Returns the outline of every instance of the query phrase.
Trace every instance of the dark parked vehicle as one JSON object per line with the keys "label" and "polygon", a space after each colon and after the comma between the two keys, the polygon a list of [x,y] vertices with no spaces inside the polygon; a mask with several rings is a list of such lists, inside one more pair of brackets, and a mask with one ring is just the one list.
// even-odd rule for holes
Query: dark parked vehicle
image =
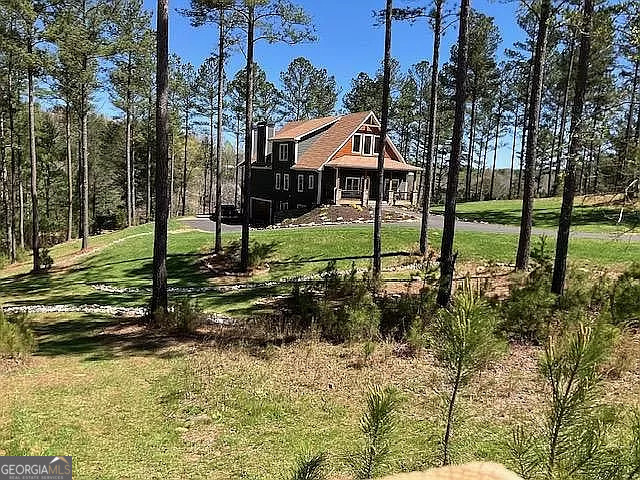
{"label": "dark parked vehicle", "polygon": [[[222,222],[226,224],[240,224],[242,221],[240,214],[236,206],[232,204],[222,204],[221,207],[221,212]],[[210,218],[213,221],[215,221],[215,213],[211,213]]]}

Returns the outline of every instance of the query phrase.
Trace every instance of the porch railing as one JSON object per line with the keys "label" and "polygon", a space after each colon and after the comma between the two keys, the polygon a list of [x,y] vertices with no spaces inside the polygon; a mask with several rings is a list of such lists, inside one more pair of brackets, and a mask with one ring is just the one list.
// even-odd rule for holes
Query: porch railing
{"label": "porch railing", "polygon": [[342,199],[343,198],[358,199],[362,197],[362,190],[344,190],[344,188],[341,192]]}

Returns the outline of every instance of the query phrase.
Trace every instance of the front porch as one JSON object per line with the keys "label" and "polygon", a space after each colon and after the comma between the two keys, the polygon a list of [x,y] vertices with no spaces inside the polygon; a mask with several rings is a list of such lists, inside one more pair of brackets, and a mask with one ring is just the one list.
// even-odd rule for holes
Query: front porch
{"label": "front porch", "polygon": [[[343,205],[356,204],[367,206],[376,200],[379,186],[377,170],[335,167],[333,174],[333,187],[330,198],[325,199],[336,205]],[[383,201],[389,205],[415,205],[418,201],[418,184],[414,171],[385,170],[383,184]]]}

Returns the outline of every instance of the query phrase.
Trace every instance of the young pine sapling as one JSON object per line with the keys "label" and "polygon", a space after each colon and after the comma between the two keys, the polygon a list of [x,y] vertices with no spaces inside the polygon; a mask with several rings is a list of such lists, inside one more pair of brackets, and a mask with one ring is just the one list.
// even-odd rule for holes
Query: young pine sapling
{"label": "young pine sapling", "polygon": [[495,334],[497,320],[486,301],[473,289],[469,281],[466,281],[462,289],[457,292],[450,307],[441,311],[435,323],[433,344],[438,359],[446,371],[451,388],[451,392],[447,400],[448,405],[445,430],[442,443],[442,463],[447,466],[450,462],[449,446],[454,422],[454,414],[456,402],[460,389],[467,384],[477,372],[504,350],[505,344]]}

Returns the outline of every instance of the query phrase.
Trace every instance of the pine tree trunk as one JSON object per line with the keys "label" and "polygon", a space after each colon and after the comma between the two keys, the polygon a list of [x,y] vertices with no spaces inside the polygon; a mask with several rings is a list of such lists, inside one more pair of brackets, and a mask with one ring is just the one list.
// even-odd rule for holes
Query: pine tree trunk
{"label": "pine tree trunk", "polygon": [[222,217],[221,213],[222,191],[222,178],[221,161],[223,142],[223,134],[222,130],[223,126],[224,102],[224,40],[224,25],[225,19],[224,10],[220,9],[219,16],[219,32],[218,73],[217,120],[216,157],[216,187],[215,210],[216,225],[215,228],[215,252],[218,253],[222,251]]}
{"label": "pine tree trunk", "polygon": [[153,266],[153,280],[152,297],[150,306],[152,315],[163,315],[168,310],[167,265],[166,267],[167,252],[169,205],[168,178],[168,163],[169,159],[168,144],[168,79],[168,20],[169,14],[168,0],[157,0],[157,48],[156,91],[156,163],[155,186],[156,203],[155,214]]}
{"label": "pine tree trunk", "polygon": [[466,97],[466,88],[468,45],[468,29],[470,6],[470,0],[461,0],[460,11],[460,20],[458,42],[458,58],[456,70],[455,114],[454,118],[445,205],[444,220],[441,248],[439,289],[437,299],[437,304],[443,307],[448,305],[450,301],[456,256],[453,251],[453,245],[455,233],[457,190],[458,185],[463,134]]}
{"label": "pine tree trunk", "polygon": [[536,162],[536,152],[538,140],[539,118],[544,75],[543,70],[547,47],[547,34],[551,9],[551,0],[542,0],[541,5],[535,50],[531,88],[531,97],[529,103],[529,113],[524,173],[524,188],[518,249],[516,259],[516,268],[522,270],[526,268],[529,260],[533,211],[534,183],[534,170]]}
{"label": "pine tree trunk", "polygon": [[[41,268],[40,257],[40,241],[39,220],[38,203],[37,180],[37,155],[36,146],[35,123],[34,88],[34,77],[32,68],[28,68],[27,74],[28,80],[28,113],[29,135],[29,145],[31,172],[30,189],[31,193],[32,223],[32,242],[33,264],[33,272],[40,272]],[[29,45],[29,54],[32,54],[31,43]]]}
{"label": "pine tree trunk", "polygon": [[175,184],[175,140],[173,135],[171,135],[171,143],[170,166],[170,177],[169,200],[170,205],[169,210],[169,217],[171,217],[174,213]]}
{"label": "pine tree trunk", "polygon": [[571,79],[573,73],[575,42],[572,34],[571,45],[569,51],[569,64],[567,74],[565,80],[565,86],[563,95],[563,99],[561,115],[560,128],[554,178],[552,196],[556,196],[558,192],[559,181],[559,177],[562,166],[562,159],[564,144],[566,125],[566,114],[568,107],[569,95]]}
{"label": "pine tree trunk", "polygon": [[245,97],[246,101],[245,108],[245,145],[243,175],[242,198],[242,224],[241,247],[241,271],[246,272],[249,268],[249,239],[250,209],[251,165],[251,161],[253,145],[253,125],[254,78],[254,40],[255,18],[254,5],[248,6],[247,39],[247,51],[246,76]]}
{"label": "pine tree trunk", "polygon": [[373,274],[378,277],[381,271],[382,246],[381,241],[382,215],[382,207],[384,188],[384,162],[387,140],[389,109],[390,86],[391,76],[391,52],[392,30],[392,13],[393,11],[392,0],[386,0],[385,21],[384,67],[383,76],[382,106],[380,134],[381,143],[378,155],[377,169],[378,181],[378,189],[376,198],[374,226],[373,251]]}
{"label": "pine tree trunk", "polygon": [[72,163],[71,114],[71,108],[68,102],[65,109],[65,130],[66,152],[66,164],[67,186],[67,225],[66,240],[69,241],[73,238],[73,178]]}
{"label": "pine tree trunk", "polygon": [[82,215],[81,224],[82,250],[85,251],[89,248],[89,181],[88,175],[89,171],[88,166],[88,101],[86,93],[86,86],[82,85],[81,104],[81,141],[81,185]]}
{"label": "pine tree trunk", "polygon": [[420,239],[420,251],[423,256],[427,254],[428,250],[428,231],[431,200],[433,190],[432,179],[432,165],[437,166],[436,141],[438,91],[438,76],[442,23],[442,12],[443,0],[436,0],[433,18],[434,24],[434,36],[431,77],[429,108],[428,131],[426,150],[426,154],[423,177],[422,217]]}
{"label": "pine tree trunk", "polygon": [[151,144],[152,140],[151,129],[152,101],[153,101],[151,96],[149,96],[148,116],[147,137],[147,153],[146,176],[146,221],[147,223],[151,222],[152,202],[152,189],[151,185],[152,179],[152,149]]}
{"label": "pine tree trunk", "polygon": [[556,137],[559,121],[559,106],[556,106],[554,117],[554,127],[552,137],[551,149],[549,157],[548,173],[547,184],[547,188],[546,195],[547,197],[551,196],[552,176],[552,167],[555,151],[557,146],[561,148],[561,144],[555,145],[557,144],[556,140],[557,136]]}
{"label": "pine tree trunk", "polygon": [[8,104],[9,126],[10,171],[9,175],[10,217],[11,234],[9,247],[10,263],[16,263],[16,225],[15,202],[16,172],[15,137],[14,112],[13,101],[13,75],[11,65],[11,55],[9,55],[7,74],[7,88],[10,95]]}
{"label": "pine tree trunk", "polygon": [[518,122],[518,110],[519,104],[516,103],[514,119],[512,146],[509,182],[508,199],[511,200],[512,198],[513,186],[514,166],[516,147],[517,132]]}
{"label": "pine tree trunk", "polygon": [[619,168],[616,171],[614,189],[617,191],[624,182],[628,159],[630,151],[631,135],[637,89],[640,78],[640,58],[636,59],[632,84],[631,94],[626,122],[625,134]]}
{"label": "pine tree trunk", "polygon": [[240,144],[240,137],[241,133],[240,128],[240,117],[238,116],[236,135],[236,159],[234,175],[235,188],[234,191],[234,204],[237,208],[238,205],[239,187],[239,178],[240,158],[240,154],[239,150]]}
{"label": "pine tree trunk", "polygon": [[127,78],[125,116],[126,120],[125,131],[125,158],[126,180],[126,197],[127,219],[127,226],[130,227],[133,223],[132,188],[131,165],[131,90],[130,86],[131,80],[131,56],[130,52],[128,56],[127,73]]}
{"label": "pine tree trunk", "polygon": [[589,60],[591,45],[591,36],[594,6],[592,0],[584,0],[583,6],[580,45],[574,96],[571,117],[571,134],[562,202],[557,239],[551,291],[559,296],[563,292],[566,274],[569,238],[576,185],[575,171],[579,153],[582,146],[582,134],[584,125],[583,114],[583,109],[588,78]]}
{"label": "pine tree trunk", "polygon": [[495,137],[494,150],[492,167],[491,176],[489,196],[489,200],[494,200],[494,187],[496,166],[497,156],[498,143],[499,141],[500,125],[502,118],[501,104],[499,107],[497,122],[496,124]]}
{"label": "pine tree trunk", "polygon": [[136,213],[137,211],[136,198],[135,167],[135,146],[136,145],[132,144],[131,153],[131,207],[132,221],[132,225],[137,225]]}
{"label": "pine tree trunk", "polygon": [[469,148],[467,160],[465,182],[464,201],[466,202],[470,200],[472,176],[473,164],[473,157],[475,140],[476,116],[476,99],[475,88],[472,97],[472,101],[470,123]]}
{"label": "pine tree trunk", "polygon": [[519,161],[518,181],[517,188],[517,198],[520,198],[521,194],[523,166],[523,161],[525,157],[527,132],[528,130],[529,106],[532,89],[532,85],[531,81],[533,70],[533,66],[532,64],[529,70],[528,80],[527,95],[525,101],[524,116],[523,114],[522,122],[521,145]]}
{"label": "pine tree trunk", "polygon": [[187,162],[188,146],[189,124],[189,106],[185,110],[185,127],[184,150],[183,164],[182,181],[182,197],[181,216],[186,216],[187,189]]}
{"label": "pine tree trunk", "polygon": [[9,175],[7,166],[6,149],[5,127],[4,120],[4,112],[0,112],[0,154],[2,183],[2,201],[4,209],[4,227],[6,239],[6,246],[7,254],[11,259],[11,244],[13,235],[10,217],[12,213],[10,210],[10,203],[9,196],[10,192],[9,181]]}
{"label": "pine tree trunk", "polygon": [[478,200],[483,201],[484,199],[484,183],[486,167],[487,155],[488,157],[489,132],[487,132],[485,137],[484,148],[482,166],[480,177],[480,190]]}

